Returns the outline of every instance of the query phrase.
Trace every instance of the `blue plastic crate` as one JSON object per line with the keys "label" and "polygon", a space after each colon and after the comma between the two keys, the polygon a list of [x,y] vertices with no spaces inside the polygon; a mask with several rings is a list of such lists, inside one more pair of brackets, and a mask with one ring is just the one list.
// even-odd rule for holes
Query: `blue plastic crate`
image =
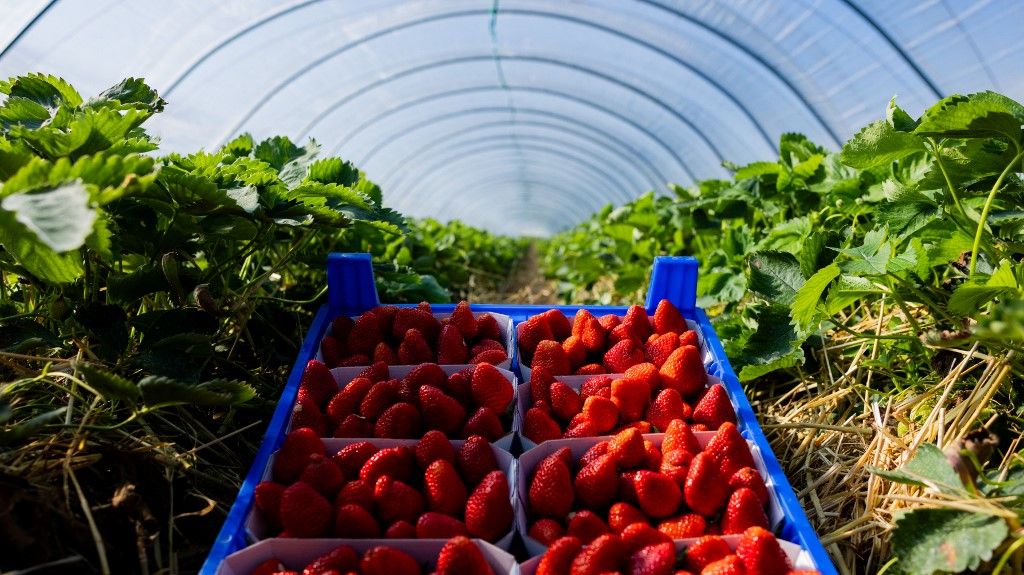
{"label": "blue plastic crate", "polygon": [[[200,573],[213,575],[225,557],[247,546],[244,523],[253,505],[254,491],[272,454],[282,444],[304,367],[316,354],[320,342],[332,319],[340,315],[356,316],[380,304],[374,281],[370,254],[336,254],[330,254],[327,261],[328,303],[320,308],[311,325],[250,470]],[[758,423],[750,404],[706,314],[696,306],[697,260],[690,257],[657,257],[645,306],[652,315],[660,299],[668,299],[681,311],[685,318],[697,322],[712,360],[708,371],[722,380],[738,415],[738,429],[759,447],[785,517],[780,527],[780,537],[803,546],[822,575],[839,575],[813,529]],[[624,306],[601,306],[501,305],[472,303],[473,311],[501,313],[511,317],[516,325],[529,317],[555,307],[570,315],[583,308],[597,314],[624,314],[628,308]],[[438,304],[431,307],[438,312],[452,312],[453,304]],[[513,372],[520,372],[515,349],[511,349]]]}

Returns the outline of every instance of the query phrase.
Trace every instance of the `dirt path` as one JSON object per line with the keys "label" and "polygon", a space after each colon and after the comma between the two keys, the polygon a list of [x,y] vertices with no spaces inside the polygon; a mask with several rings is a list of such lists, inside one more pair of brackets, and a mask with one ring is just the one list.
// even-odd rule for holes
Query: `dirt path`
{"label": "dirt path", "polygon": [[549,281],[544,278],[539,255],[536,244],[532,242],[502,287],[496,292],[492,293],[476,294],[473,300],[497,303],[522,304],[554,304],[558,303],[557,293],[554,282]]}

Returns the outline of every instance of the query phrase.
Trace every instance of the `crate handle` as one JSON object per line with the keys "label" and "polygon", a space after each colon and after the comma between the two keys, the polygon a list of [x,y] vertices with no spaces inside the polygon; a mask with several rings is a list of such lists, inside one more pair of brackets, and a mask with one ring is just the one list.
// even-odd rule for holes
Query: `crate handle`
{"label": "crate handle", "polygon": [[328,306],[332,317],[340,315],[357,316],[368,310],[380,305],[375,283],[371,257],[370,253],[329,253],[327,260]]}
{"label": "crate handle", "polygon": [[696,294],[698,271],[698,262],[695,258],[687,256],[659,256],[655,258],[646,304],[648,312],[653,313],[661,299],[667,299],[680,310],[692,314],[696,307]]}

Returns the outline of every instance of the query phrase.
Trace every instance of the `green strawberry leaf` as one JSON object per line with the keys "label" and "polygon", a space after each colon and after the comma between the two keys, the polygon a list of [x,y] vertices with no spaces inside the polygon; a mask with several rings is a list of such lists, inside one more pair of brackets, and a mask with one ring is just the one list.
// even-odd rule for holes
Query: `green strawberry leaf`
{"label": "green strawberry leaf", "polygon": [[888,121],[880,120],[868,125],[859,132],[842,147],[841,158],[844,163],[855,168],[868,169],[889,164],[916,152],[925,151],[924,141],[919,137],[896,129]]}
{"label": "green strawberry leaf", "polygon": [[947,459],[944,453],[937,446],[930,444],[922,444],[909,462],[903,465],[900,469],[891,471],[869,466],[868,470],[874,474],[899,483],[928,487],[944,493],[956,495],[967,495],[968,493],[959,475]]}
{"label": "green strawberry leaf", "polygon": [[933,575],[937,573],[957,573],[978,568],[982,562],[990,560],[995,550],[1004,541],[1009,531],[1005,520],[999,517],[952,509],[934,509],[921,508],[910,511],[901,510],[897,513],[892,539],[893,554],[899,559],[893,566],[895,572],[910,575]]}
{"label": "green strawberry leaf", "polygon": [[792,304],[797,292],[805,281],[801,271],[799,262],[793,254],[775,251],[762,251],[751,254],[747,260],[749,273],[748,288],[762,297],[769,301],[787,306]]}
{"label": "green strawberry leaf", "polygon": [[839,266],[833,263],[819,270],[804,283],[797,292],[792,303],[791,310],[792,318],[802,331],[806,331],[811,328],[818,310],[821,299],[825,291],[835,278],[839,276],[841,272]]}

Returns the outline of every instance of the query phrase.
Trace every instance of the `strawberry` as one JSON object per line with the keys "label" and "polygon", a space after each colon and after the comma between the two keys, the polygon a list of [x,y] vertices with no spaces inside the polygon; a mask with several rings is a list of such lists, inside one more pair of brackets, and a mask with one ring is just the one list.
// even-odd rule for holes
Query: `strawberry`
{"label": "strawberry", "polygon": [[434,342],[437,338],[440,328],[440,322],[428,311],[415,308],[400,308],[396,314],[391,332],[396,341],[405,338],[409,329],[415,329],[422,335],[425,342]]}
{"label": "strawberry", "polygon": [[531,364],[534,369],[539,368],[544,368],[550,373],[555,376],[572,374],[572,370],[569,358],[562,346],[559,342],[552,340],[541,340],[535,349]]}
{"label": "strawberry", "polygon": [[374,363],[381,362],[385,363],[387,365],[398,365],[400,362],[397,353],[391,346],[384,342],[380,342],[374,349],[371,359]]}
{"label": "strawberry", "polygon": [[471,340],[477,337],[479,329],[476,319],[473,314],[467,301],[463,300],[456,305],[450,316],[450,323],[456,328],[465,340]]}
{"label": "strawberry", "polygon": [[359,415],[371,420],[376,420],[384,411],[398,400],[398,384],[397,380],[390,380],[374,384],[369,390],[360,405],[359,410]]}
{"label": "strawberry", "polygon": [[635,429],[627,429],[618,433],[609,440],[608,445],[608,450],[617,464],[619,469],[629,469],[637,467],[643,462],[645,453],[644,441],[642,435]]}
{"label": "strawberry", "polygon": [[439,388],[443,388],[449,377],[441,367],[435,363],[423,363],[411,369],[404,379],[412,389],[416,390],[425,385],[430,385]]}
{"label": "strawberry", "polygon": [[338,438],[355,438],[372,437],[373,433],[373,424],[368,420],[357,415],[353,414],[346,417],[338,427],[334,430],[333,437]]}
{"label": "strawberry", "polygon": [[382,305],[376,307],[371,310],[377,317],[381,327],[382,333],[386,336],[392,332],[395,318],[399,309],[397,306],[391,305]]}
{"label": "strawberry", "polygon": [[379,525],[371,513],[362,506],[354,504],[344,504],[337,509],[334,520],[334,536],[340,538],[379,538],[381,534]]}
{"label": "strawberry", "polygon": [[293,408],[291,419],[291,425],[293,429],[303,428],[303,427],[312,429],[318,436],[322,436],[326,435],[326,421],[317,405],[308,397],[300,396]]}
{"label": "strawberry", "polygon": [[424,425],[427,429],[438,430],[448,436],[454,436],[462,426],[466,418],[466,412],[462,405],[455,399],[447,395],[435,386],[425,385],[419,388],[418,394],[419,404],[422,412]]}
{"label": "strawberry", "polygon": [[549,440],[560,439],[563,435],[560,427],[543,409],[536,407],[530,407],[524,416],[523,423],[523,435],[532,442],[539,444]]}
{"label": "strawberry", "polygon": [[416,559],[405,552],[391,547],[383,546],[377,546],[365,552],[360,563],[360,572],[364,575],[422,575],[422,571]]}
{"label": "strawberry", "polygon": [[424,475],[424,493],[428,510],[447,514],[453,516],[459,516],[464,508],[468,495],[466,487],[460,478],[453,464],[445,460],[438,460],[430,464],[426,469]]}
{"label": "strawberry", "polygon": [[658,470],[662,464],[663,460],[662,453],[659,447],[649,440],[645,440],[643,441],[645,453],[644,460],[641,466],[642,467],[649,470]]}
{"label": "strawberry", "polygon": [[299,387],[300,394],[308,397],[317,408],[323,407],[332,396],[339,392],[338,384],[325,363],[315,360],[309,360],[304,370]]}
{"label": "strawberry", "polygon": [[591,363],[582,366],[575,371],[573,375],[578,375],[582,376],[589,375],[596,375],[605,374],[606,371],[603,365],[599,363]]}
{"label": "strawberry", "polygon": [[638,345],[645,343],[637,339],[634,333],[630,330],[629,326],[621,323],[608,332],[608,343],[612,345],[621,341],[629,340]]}
{"label": "strawberry", "polygon": [[446,382],[439,388],[462,403],[464,407],[472,407],[471,380],[472,372],[476,370],[474,366],[455,373],[448,376]]}
{"label": "strawberry", "polygon": [[548,325],[556,341],[562,342],[572,334],[572,326],[568,318],[561,310],[555,309],[551,309],[541,314],[545,321]]}
{"label": "strawberry", "polygon": [[324,455],[325,451],[324,444],[316,432],[309,428],[299,428],[288,433],[280,449],[275,456],[272,474],[274,480],[283,484],[290,484],[296,481],[299,476],[309,462],[309,456],[313,454]]}
{"label": "strawberry", "polygon": [[327,418],[336,426],[349,415],[356,413],[369,391],[374,385],[373,381],[364,377],[358,377],[352,380],[329,400],[326,410]]}
{"label": "strawberry", "polygon": [[634,379],[643,381],[649,387],[649,393],[652,393],[662,387],[662,383],[658,369],[654,364],[647,362],[643,362],[630,367],[625,371],[624,376],[628,379]]}
{"label": "strawberry", "polygon": [[309,458],[309,463],[300,475],[299,480],[311,485],[326,498],[333,499],[343,485],[345,478],[339,467],[331,460],[319,454],[311,454]]}
{"label": "strawberry", "polygon": [[369,511],[373,508],[373,485],[360,479],[354,479],[344,484],[334,501],[334,507],[339,507],[351,504],[360,506]]}
{"label": "strawberry", "polygon": [[338,363],[336,367],[353,367],[369,365],[371,362],[371,356],[364,354],[356,354],[346,357],[345,359]]}
{"label": "strawberry", "polygon": [[715,435],[707,445],[704,450],[714,456],[718,462],[722,478],[729,478],[743,467],[751,467],[755,465],[748,445],[739,432],[736,426],[732,423],[726,422],[721,425]]}
{"label": "strawberry", "polygon": [[581,411],[583,402],[576,391],[566,384],[560,381],[555,381],[550,388],[550,403],[552,412],[561,419],[567,421]]}
{"label": "strawberry", "polygon": [[683,450],[695,455],[702,450],[698,441],[687,423],[681,420],[673,420],[664,430],[665,435],[661,446],[662,451],[666,453],[677,450]]}
{"label": "strawberry", "polygon": [[421,436],[421,419],[419,411],[414,405],[404,402],[399,402],[386,409],[381,415],[374,426],[374,437],[392,439],[412,439]]}
{"label": "strawberry", "polygon": [[558,539],[551,543],[541,559],[536,571],[536,575],[568,575],[574,560],[579,554],[582,549],[582,542],[575,537],[567,536]]}
{"label": "strawberry", "polygon": [[549,325],[540,315],[531,317],[517,326],[517,338],[519,343],[519,347],[525,361],[532,358],[534,351],[539,343],[544,340],[553,340],[554,336]]}
{"label": "strawberry", "polygon": [[648,342],[644,345],[644,353],[646,361],[651,363],[660,369],[670,356],[679,346],[678,337],[673,333],[664,333],[652,341]]}
{"label": "strawberry", "polygon": [[282,485],[271,481],[264,481],[256,485],[254,492],[255,505],[272,529],[277,532],[282,529],[280,510],[281,497],[286,488]]}
{"label": "strawberry", "polygon": [[682,539],[698,537],[704,535],[706,528],[706,520],[701,516],[694,513],[687,513],[661,522],[658,527],[659,531],[667,534],[673,539]]}
{"label": "strawberry", "polygon": [[603,573],[618,571],[623,559],[624,549],[624,542],[615,534],[606,534],[596,539],[576,556],[572,563],[570,575],[599,575]]}
{"label": "strawberry", "polygon": [[675,514],[684,496],[678,485],[670,478],[660,473],[647,470],[637,471],[634,477],[634,484],[639,508],[651,518],[663,518]]}
{"label": "strawberry", "polygon": [[341,340],[345,341],[354,325],[354,320],[350,317],[342,315],[337,317],[332,321],[331,328],[331,334],[332,336]]}
{"label": "strawberry", "polygon": [[[574,488],[569,468],[559,452],[555,452],[539,462],[534,472],[529,486],[528,497],[529,508],[532,516],[562,519],[572,508],[574,496]],[[568,451],[566,447],[559,451]]]}
{"label": "strawberry", "polygon": [[322,575],[334,569],[337,573],[344,573],[358,569],[360,558],[356,551],[351,547],[346,545],[342,545],[315,559],[306,566],[303,571],[303,575]]}
{"label": "strawberry", "polygon": [[605,376],[595,376],[587,379],[582,386],[580,395],[584,400],[593,395],[598,395],[599,390],[606,388],[609,388],[609,398],[610,396],[610,389],[613,380],[609,377]]}
{"label": "strawberry", "polygon": [[323,338],[320,348],[324,363],[329,367],[337,367],[350,353],[344,340],[337,337],[328,335]]}
{"label": "strawberry", "polygon": [[377,344],[385,340],[378,317],[374,314],[370,313],[364,313],[356,319],[345,341],[347,347],[350,352],[368,355],[372,353]]}
{"label": "strawberry", "polygon": [[750,488],[755,494],[763,505],[767,506],[770,498],[768,490],[764,481],[759,472],[755,469],[748,466],[737,470],[731,477],[728,482],[730,489],[735,490],[744,487]]}
{"label": "strawberry", "polygon": [[470,535],[492,542],[497,541],[511,528],[513,520],[513,510],[510,500],[510,492],[505,473],[499,470],[491,472],[480,482],[467,499],[465,510],[465,523]]}
{"label": "strawberry", "polygon": [[384,533],[384,538],[391,539],[412,539],[416,538],[416,526],[405,520],[398,520],[388,526]]}
{"label": "strawberry", "polygon": [[568,525],[567,534],[577,538],[585,545],[590,543],[597,538],[610,532],[609,528],[599,516],[590,510],[581,510],[572,514]]}
{"label": "strawberry", "polygon": [[503,354],[506,351],[502,343],[494,339],[481,339],[471,348],[469,353],[470,357],[476,356],[486,351],[501,351]]}
{"label": "strawberry", "polygon": [[620,420],[624,422],[635,421],[643,418],[650,398],[651,389],[645,381],[632,378],[628,376],[613,381],[611,388],[611,400],[618,410]]}
{"label": "strawberry", "polygon": [[673,541],[668,535],[652,527],[645,522],[636,522],[626,527],[621,534],[627,553],[632,553],[644,547]]}
{"label": "strawberry", "polygon": [[493,571],[481,551],[471,540],[464,536],[458,536],[449,540],[440,551],[436,568],[436,575],[463,575],[467,574],[482,575],[493,575]]}
{"label": "strawberry", "polygon": [[489,349],[491,350],[485,350],[471,357],[469,363],[474,365],[481,364],[498,365],[508,360],[508,354],[503,350]]}
{"label": "strawberry", "polygon": [[424,510],[424,502],[421,493],[409,485],[385,475],[377,479],[374,488],[374,501],[378,517],[387,525],[399,520],[407,520],[413,525]]}
{"label": "strawberry", "polygon": [[587,351],[581,339],[576,336],[570,336],[563,341],[561,345],[569,362],[570,368],[574,370],[585,364],[587,356]]}
{"label": "strawberry", "polygon": [[647,546],[636,551],[630,556],[625,573],[629,575],[672,575],[675,562],[675,548],[672,542],[666,542]]}
{"label": "strawberry", "polygon": [[619,413],[617,408],[611,400],[601,397],[593,396],[586,399],[584,403],[583,410],[577,417],[582,416],[586,420],[590,422],[597,434],[608,432],[614,428],[619,418]]}
{"label": "strawberry", "polygon": [[375,383],[387,380],[389,377],[389,369],[388,365],[382,362],[375,362],[356,375],[356,378],[365,377]]}
{"label": "strawberry", "polygon": [[599,323],[604,330],[608,332],[612,330],[622,322],[622,318],[616,315],[612,314],[601,315],[598,319],[597,317]]}
{"label": "strawberry", "polygon": [[627,339],[618,342],[606,351],[603,357],[603,364],[609,373],[624,373],[629,367],[644,362],[644,355],[642,349],[638,348],[635,342]]}
{"label": "strawberry", "polygon": [[616,460],[613,455],[607,455],[579,470],[574,481],[576,500],[588,509],[602,509],[611,505],[616,498],[618,485],[618,478],[616,470]]}
{"label": "strawberry", "polygon": [[350,444],[340,449],[339,452],[332,457],[333,460],[346,477],[356,477],[360,475],[360,470],[366,462],[373,455],[378,452],[378,448],[368,441],[363,441]]}
{"label": "strawberry", "polygon": [[502,339],[501,329],[496,318],[489,313],[483,313],[476,318],[477,324],[477,336],[481,339],[491,339],[501,341]]}
{"label": "strawberry", "polygon": [[470,485],[476,485],[487,475],[491,472],[498,469],[498,463],[491,446],[486,439],[480,436],[471,436],[466,439],[458,453],[456,460],[456,465],[465,484]]}
{"label": "strawberry", "polygon": [[478,405],[488,407],[496,413],[504,413],[513,399],[513,388],[511,382],[496,368],[488,364],[479,364],[473,371],[471,382],[471,395]]}
{"label": "strawberry", "polygon": [[415,537],[422,539],[447,539],[458,536],[468,536],[468,532],[464,523],[452,516],[447,514],[432,511],[428,511],[419,517],[415,526]]}
{"label": "strawberry", "polygon": [[748,527],[756,527],[768,528],[768,518],[765,513],[763,504],[754,491],[746,487],[741,487],[731,494],[720,524],[722,533],[726,535],[743,533]]}
{"label": "strawberry", "polygon": [[[444,326],[441,330],[437,346],[437,362],[440,364],[465,364],[469,358],[469,353],[463,335],[455,325],[449,324]],[[471,321],[472,325],[476,326],[475,321]]]}
{"label": "strawberry", "polygon": [[333,516],[333,508],[330,502],[326,499],[312,486],[299,480],[284,490],[281,497],[280,513],[283,527],[293,537],[305,538],[325,536],[329,533]]}
{"label": "strawberry", "polygon": [[530,527],[527,535],[541,544],[545,546],[549,546],[556,540],[565,535],[565,530],[558,521],[548,518],[543,518],[533,523]]}
{"label": "strawberry", "polygon": [[416,329],[409,329],[405,334],[398,348],[398,356],[400,363],[408,365],[426,363],[435,361],[435,355],[433,351],[422,333]]}
{"label": "strawberry", "polygon": [[679,347],[690,345],[695,346],[699,348],[700,344],[697,332],[692,330],[686,332],[679,335]]}
{"label": "strawberry", "polygon": [[713,516],[725,505],[729,494],[726,480],[722,476],[719,470],[717,461],[712,454],[701,452],[696,455],[691,463],[684,487],[684,495],[687,505],[696,512],[706,517]]}
{"label": "strawberry", "polygon": [[685,320],[675,305],[667,299],[662,299],[658,304],[651,322],[656,333],[661,334],[672,332],[679,334],[687,332],[689,328]]}
{"label": "strawberry", "polygon": [[598,320],[587,310],[581,309],[577,313],[574,319],[573,324],[572,335],[578,337],[583,343],[588,353],[593,354],[600,353],[605,347],[607,339],[607,331]]}
{"label": "strawberry", "polygon": [[368,458],[359,471],[359,478],[371,484],[375,485],[378,478],[385,475],[400,481],[406,482],[411,481],[414,475],[414,455],[412,450],[406,446],[382,448]]}
{"label": "strawberry", "polygon": [[608,524],[612,531],[620,534],[629,526],[635,523],[640,523],[647,524],[647,517],[637,508],[629,503],[621,502],[616,502],[610,508],[608,514]]}
{"label": "strawberry", "polygon": [[701,575],[747,575],[742,561],[735,555],[729,555],[721,559],[713,562],[709,564],[701,571]]}
{"label": "strawberry", "polygon": [[417,309],[432,314],[433,311],[429,302],[425,301],[422,301],[417,304]]}
{"label": "strawberry", "polygon": [[645,342],[652,332],[651,324],[645,309],[637,304],[629,307],[622,321],[622,325],[626,326],[632,337],[637,343]]}
{"label": "strawberry", "polygon": [[647,412],[647,419],[656,428],[663,431],[667,429],[673,420],[687,420],[693,412],[689,406],[685,403],[677,390],[670,388],[665,388],[660,391]]}
{"label": "strawberry", "polygon": [[530,398],[535,402],[539,400],[549,404],[551,403],[550,389],[551,385],[556,381],[553,375],[544,368],[536,368],[531,371],[529,389],[530,387]]}
{"label": "strawberry", "polygon": [[659,370],[664,387],[675,389],[684,397],[688,398],[696,396],[704,389],[707,381],[707,375],[699,349],[694,346],[683,346],[672,352]]}
{"label": "strawberry", "polygon": [[747,575],[786,575],[791,569],[789,561],[774,535],[769,531],[760,527],[749,527],[742,535],[736,549],[736,554],[742,562],[746,570]]}
{"label": "strawberry", "polygon": [[731,555],[732,551],[724,539],[716,535],[708,535],[702,537],[692,544],[686,551],[686,565],[688,569],[695,572],[699,572],[704,569],[707,565]]}
{"label": "strawberry", "polygon": [[710,386],[694,407],[692,418],[695,424],[703,424],[712,430],[716,430],[725,422],[736,423],[736,414],[723,385],[717,384]]}
{"label": "strawberry", "polygon": [[286,568],[277,558],[271,558],[257,565],[250,573],[250,575],[277,575],[278,573],[287,572]]}
{"label": "strawberry", "polygon": [[465,438],[475,435],[483,436],[488,441],[496,441],[505,435],[505,431],[501,422],[496,413],[490,408],[485,406],[478,409],[466,422],[461,431],[461,436]]}
{"label": "strawberry", "polygon": [[609,452],[610,442],[608,441],[603,441],[593,445],[580,457],[577,463],[577,467],[581,468],[603,457]]}

